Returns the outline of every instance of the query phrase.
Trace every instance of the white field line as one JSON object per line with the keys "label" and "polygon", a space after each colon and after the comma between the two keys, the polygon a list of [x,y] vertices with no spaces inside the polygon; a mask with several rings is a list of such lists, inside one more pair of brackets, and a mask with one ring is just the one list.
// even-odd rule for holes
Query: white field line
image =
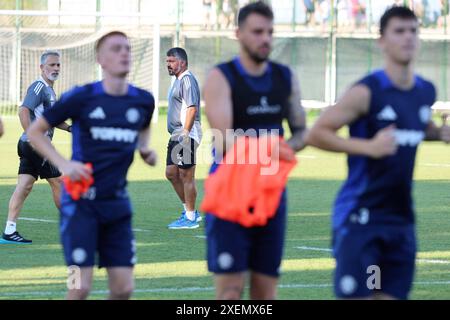
{"label": "white field line", "polygon": [[19,220],[22,220],[35,222],[52,223],[58,223],[58,221],[54,220],[37,219],[35,218],[20,217]]}
{"label": "white field line", "polygon": [[312,247],[302,246],[298,246],[296,247],[295,248],[295,249],[311,251],[315,251],[328,252],[332,252],[332,249],[324,248]]}
{"label": "white field line", "polygon": [[[204,292],[215,291],[214,287],[187,287],[185,288],[166,288],[144,289],[138,289],[134,290],[134,293],[161,293],[174,292],[178,293],[195,292]],[[63,297],[66,291],[33,291],[31,292],[20,292],[1,294],[0,297],[12,297],[35,296],[39,297],[60,295],[59,296]],[[278,286],[279,289],[302,289],[309,288],[313,289],[324,288],[331,288],[333,284],[283,284]],[[419,286],[441,285],[445,286],[450,285],[450,281],[418,281],[413,284]],[[304,250],[308,250],[325,252],[329,252],[332,250],[327,248],[307,247],[300,246],[295,248]],[[108,291],[104,290],[98,290],[90,292],[93,295],[104,295],[108,294]],[[424,261],[442,263],[449,263],[448,261],[421,259],[418,259]]]}
{"label": "white field line", "polygon": [[[144,289],[138,289],[134,290],[134,293],[165,293],[172,292],[176,293],[197,292],[208,292],[216,290],[214,287],[187,287],[185,288],[166,288]],[[61,296],[62,299],[66,292],[64,291],[32,291],[30,292],[18,292],[6,293],[0,294],[0,297],[13,297],[34,296],[38,297],[51,296]],[[325,284],[286,284],[278,285],[278,289],[310,289],[331,288],[334,286],[329,283]],[[415,287],[416,286],[422,286],[439,285],[446,286],[450,285],[450,281],[418,281],[413,283]],[[105,290],[97,290],[90,293],[92,295],[107,295],[109,291]]]}
{"label": "white field line", "polygon": [[[59,222],[55,220],[51,220],[39,219],[34,218],[20,217],[19,220],[31,221],[34,222],[51,223],[59,223]],[[140,229],[141,228],[137,228],[132,230],[135,232],[151,232],[150,230]]]}
{"label": "white field line", "polygon": [[450,164],[436,163],[425,163],[421,165],[429,167],[446,168],[450,168]]}

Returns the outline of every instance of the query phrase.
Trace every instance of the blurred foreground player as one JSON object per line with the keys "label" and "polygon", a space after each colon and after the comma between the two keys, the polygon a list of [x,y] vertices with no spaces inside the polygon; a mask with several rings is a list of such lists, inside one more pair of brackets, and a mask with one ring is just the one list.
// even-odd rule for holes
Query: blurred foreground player
{"label": "blurred foreground player", "polygon": [[[297,79],[288,67],[273,62],[269,60],[273,38],[273,13],[270,7],[260,1],[244,6],[239,13],[237,36],[241,48],[239,56],[229,62],[221,64],[212,70],[207,78],[204,93],[206,114],[211,127],[220,137],[216,136],[214,145],[216,158],[211,170],[211,175],[221,168],[221,158],[233,144],[235,136],[246,132],[260,136],[263,132],[283,136],[282,121],[287,118],[292,135],[288,141],[290,153],[300,150],[304,147],[303,138],[305,131],[305,115],[300,103],[300,91]],[[287,192],[283,192],[279,201],[279,205],[273,218],[269,219],[265,226],[247,228],[241,224],[224,220],[209,212],[206,216],[207,256],[209,270],[215,274],[216,295],[217,299],[241,299],[248,271],[250,279],[250,299],[275,299],[282,257],[285,233]]]}
{"label": "blurred foreground player", "polygon": [[[28,132],[31,141],[38,151],[59,168],[65,176],[74,181],[86,179],[93,175],[94,183],[78,202],[72,198],[65,188],[62,193],[60,230],[66,265],[80,267],[81,275],[81,288],[69,288],[67,299],[85,299],[90,291],[94,266],[98,257],[98,266],[107,268],[110,292],[109,299],[129,299],[134,288],[133,267],[136,262],[134,237],[131,226],[132,209],[126,187],[126,174],[133,160],[134,152],[137,147],[144,162],[155,166],[156,154],[149,147],[149,127],[154,107],[154,99],[150,93],[128,84],[126,78],[130,71],[131,59],[130,45],[127,36],[119,31],[113,31],[100,38],[96,45],[97,60],[103,70],[103,80],[75,88],[67,93],[56,103],[54,108],[45,112],[42,118],[35,122]],[[44,136],[45,130],[69,118],[73,120],[73,153],[71,161],[66,160],[55,150]],[[92,164],[92,172],[84,163]]]}
{"label": "blurred foreground player", "polygon": [[[338,298],[387,299],[407,299],[414,277],[416,246],[414,208],[412,193],[414,164],[418,145],[424,140],[435,140],[450,141],[450,131],[448,126],[437,127],[432,120],[432,107],[436,98],[435,86],[414,73],[413,63],[419,47],[419,23],[414,13],[406,7],[392,7],[385,12],[381,19],[379,44],[385,56],[385,68],[368,75],[351,87],[335,105],[326,110],[311,130],[307,138],[307,143],[325,150],[348,153],[348,177],[335,201],[333,216],[333,251],[337,264],[334,277],[335,294]],[[350,138],[346,139],[338,137],[337,131],[347,124],[350,128]]]}

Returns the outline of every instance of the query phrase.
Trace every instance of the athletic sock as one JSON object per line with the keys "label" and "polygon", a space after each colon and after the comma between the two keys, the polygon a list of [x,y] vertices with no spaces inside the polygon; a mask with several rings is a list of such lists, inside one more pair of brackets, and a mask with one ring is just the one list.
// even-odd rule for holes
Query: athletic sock
{"label": "athletic sock", "polygon": [[186,204],[185,203],[181,204],[183,205],[183,208],[186,213],[188,211],[186,207]]}
{"label": "athletic sock", "polygon": [[7,235],[10,235],[14,233],[15,231],[16,233],[16,223],[12,221],[7,221],[4,233]]}
{"label": "athletic sock", "polygon": [[188,220],[193,221],[195,220],[195,211],[186,211],[186,216]]}

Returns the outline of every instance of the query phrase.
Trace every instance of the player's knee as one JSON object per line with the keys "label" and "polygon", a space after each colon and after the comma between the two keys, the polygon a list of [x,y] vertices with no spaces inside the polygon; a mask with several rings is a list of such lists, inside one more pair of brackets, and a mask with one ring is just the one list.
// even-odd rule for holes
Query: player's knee
{"label": "player's knee", "polygon": [[240,286],[230,286],[222,289],[219,289],[217,293],[217,299],[220,300],[239,300],[242,298],[243,288]]}
{"label": "player's knee", "polygon": [[18,192],[22,194],[27,195],[31,192],[33,187],[33,183],[22,183],[24,184],[19,184],[17,187]]}
{"label": "player's knee", "polygon": [[270,290],[266,290],[256,289],[255,290],[251,290],[250,297],[253,300],[273,300],[276,298],[276,294],[275,291]]}
{"label": "player's knee", "polygon": [[87,285],[85,285],[78,289],[69,290],[68,294],[67,296],[68,300],[84,300],[88,297],[91,290],[91,287]]}
{"label": "player's knee", "polygon": [[191,171],[189,170],[180,170],[180,179],[181,179],[183,183],[192,183],[194,182],[194,178]]}
{"label": "player's knee", "polygon": [[123,286],[111,289],[110,296],[112,300],[126,300],[130,298],[134,290],[134,286],[131,284],[129,285]]}
{"label": "player's knee", "polygon": [[170,181],[174,182],[179,180],[180,179],[178,171],[176,168],[167,167],[166,170],[165,175],[166,173],[166,178]]}

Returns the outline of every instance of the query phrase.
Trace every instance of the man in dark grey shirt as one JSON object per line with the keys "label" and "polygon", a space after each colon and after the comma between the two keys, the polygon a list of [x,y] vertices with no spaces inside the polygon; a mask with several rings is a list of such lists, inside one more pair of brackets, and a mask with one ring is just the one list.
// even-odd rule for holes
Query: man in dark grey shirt
{"label": "man in dark grey shirt", "polygon": [[[56,100],[56,95],[53,89],[53,85],[59,76],[60,68],[60,56],[58,52],[52,51],[42,53],[40,61],[41,76],[34,82],[30,86],[21,107],[19,109],[19,118],[24,131],[18,142],[18,153],[20,160],[17,185],[9,203],[9,210],[5,230],[2,237],[1,242],[9,244],[28,244],[33,241],[24,238],[17,232],[16,223],[26,198],[31,191],[34,183],[39,177],[47,180],[52,190],[55,205],[59,208],[60,202],[60,187],[59,176],[61,175],[57,168],[41,157],[33,148],[30,144],[27,136],[26,131],[32,122],[41,116],[45,109],[52,107]],[[64,123],[58,126],[58,128],[71,132],[71,126]],[[53,136],[53,128],[47,132],[47,137],[51,140]]]}
{"label": "man in dark grey shirt", "polygon": [[185,50],[181,48],[172,48],[167,53],[167,57],[166,61],[169,75],[174,76],[168,98],[168,113],[167,120],[168,130],[171,136],[168,145],[166,165],[166,176],[173,186],[183,205],[183,211],[179,219],[168,225],[169,229],[191,229],[198,228],[201,220],[200,214],[195,209],[195,205],[197,193],[195,181],[196,150],[201,141],[202,133],[200,118],[200,92],[198,83],[195,77],[188,69],[188,58]]}

